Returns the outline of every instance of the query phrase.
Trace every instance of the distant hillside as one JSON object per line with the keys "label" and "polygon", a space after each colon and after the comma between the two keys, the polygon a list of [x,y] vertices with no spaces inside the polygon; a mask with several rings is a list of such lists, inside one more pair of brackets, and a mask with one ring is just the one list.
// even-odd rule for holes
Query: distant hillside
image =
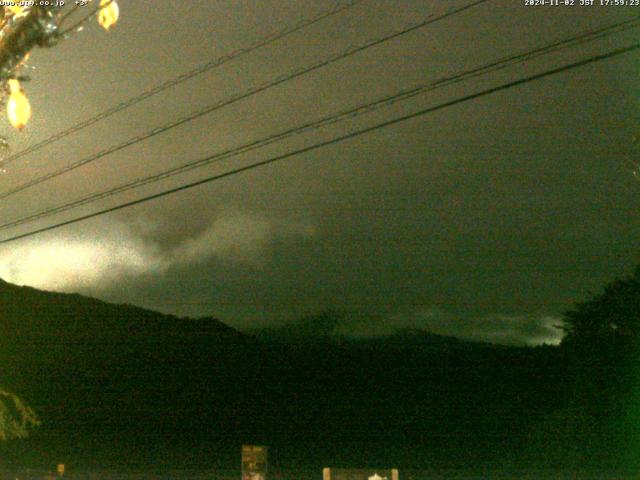
{"label": "distant hillside", "polygon": [[[45,292],[1,282],[0,287],[0,384],[21,395],[37,412],[43,423],[28,440],[0,445],[0,468],[3,462],[47,466],[59,461],[93,468],[158,466],[181,467],[213,465],[237,468],[239,444],[262,443],[272,446],[274,469],[311,467],[316,470],[328,465],[395,465],[408,468],[472,466],[502,462],[508,449],[516,454],[532,424],[562,406],[566,385],[557,366],[560,359],[557,349],[494,347],[416,331],[399,331],[381,336],[347,340],[342,319],[328,314],[307,318],[281,329],[258,332],[257,336],[242,334],[214,319],[182,319],[127,305],[114,305],[81,296]],[[366,318],[350,318],[360,323],[366,329]]]}
{"label": "distant hillside", "polygon": [[245,332],[264,342],[276,342],[289,343],[293,342],[310,343],[348,343],[354,345],[362,345],[385,347],[407,347],[414,346],[440,348],[505,348],[498,345],[461,339],[450,336],[436,334],[423,329],[406,327],[394,328],[390,326],[379,327],[389,323],[385,318],[368,314],[349,312],[326,311],[320,314],[308,316],[279,326],[245,330]]}
{"label": "distant hillside", "polygon": [[47,292],[28,287],[19,287],[0,280],[0,333],[2,337],[41,338],[62,343],[72,341],[99,339],[103,341],[108,338],[129,339],[182,339],[187,338],[240,337],[241,333],[213,318],[189,319],[166,315],[130,305],[115,305],[79,295]]}
{"label": "distant hillside", "polygon": [[[206,400],[215,405],[220,399],[206,393],[209,388],[221,383],[229,384],[246,363],[247,342],[249,338],[214,318],[179,318],[128,305],[116,305],[79,295],[47,292],[28,287],[20,287],[0,280],[0,385],[18,394],[35,409],[43,425],[33,433],[31,441],[46,443],[31,448],[34,456],[39,450],[44,458],[56,452],[49,439],[61,435],[70,439],[89,434],[112,435],[117,431],[128,434],[153,430],[169,432],[181,422],[190,423]],[[175,408],[171,417],[165,414]],[[61,448],[65,443],[57,441]]]}

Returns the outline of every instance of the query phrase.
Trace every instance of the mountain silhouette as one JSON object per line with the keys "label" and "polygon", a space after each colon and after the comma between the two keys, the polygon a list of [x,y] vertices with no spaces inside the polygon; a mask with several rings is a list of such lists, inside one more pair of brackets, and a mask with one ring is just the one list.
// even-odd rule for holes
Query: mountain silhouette
{"label": "mountain silhouette", "polygon": [[344,312],[329,310],[319,314],[307,316],[281,325],[262,328],[248,329],[243,331],[264,343],[303,344],[344,344],[361,347],[403,349],[430,349],[442,352],[450,350],[500,349],[508,347],[501,345],[464,339],[434,333],[426,329],[413,327],[393,327],[386,317],[359,312]]}
{"label": "mountain silhouette", "polygon": [[[0,462],[36,466],[61,462],[77,466],[131,468],[167,466],[236,468],[240,444],[264,444],[272,446],[274,469],[309,468],[319,472],[323,466],[398,465],[408,468],[497,465],[521,446],[533,423],[563,404],[564,382],[555,369],[559,358],[556,348],[497,347],[405,329],[374,337],[348,338],[343,316],[330,312],[306,318],[282,328],[241,333],[213,318],[191,319],[166,315],[129,305],[116,305],[77,295],[41,291],[0,281],[0,364],[3,368],[0,384],[23,398],[37,413],[42,423],[28,439],[0,444]],[[361,321],[347,318],[349,328]]]}
{"label": "mountain silhouette", "polygon": [[130,305],[115,305],[76,294],[65,294],[42,291],[29,287],[19,287],[8,283],[0,279],[0,331],[4,337],[19,337],[40,338],[62,343],[81,340],[91,341],[95,339],[150,339],[174,337],[179,338],[186,337],[199,338],[217,336],[242,336],[239,332],[213,318],[189,319],[166,315]]}

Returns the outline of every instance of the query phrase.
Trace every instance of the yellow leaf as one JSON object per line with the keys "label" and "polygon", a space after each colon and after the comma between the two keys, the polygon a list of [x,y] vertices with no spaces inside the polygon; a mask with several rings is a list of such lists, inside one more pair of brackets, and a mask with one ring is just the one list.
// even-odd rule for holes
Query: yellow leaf
{"label": "yellow leaf", "polygon": [[115,0],[101,0],[100,4],[101,8],[98,14],[98,22],[104,29],[108,31],[112,26],[116,24],[119,16],[119,8]]}
{"label": "yellow leaf", "polygon": [[17,5],[13,4],[15,5],[8,5],[4,7],[9,10],[12,14],[13,16],[17,17],[21,16],[24,12],[24,7]]}
{"label": "yellow leaf", "polygon": [[8,82],[10,90],[10,97],[7,106],[8,119],[13,127],[19,130],[23,129],[28,122],[31,116],[31,107],[28,99],[22,90],[17,79],[10,79]]}

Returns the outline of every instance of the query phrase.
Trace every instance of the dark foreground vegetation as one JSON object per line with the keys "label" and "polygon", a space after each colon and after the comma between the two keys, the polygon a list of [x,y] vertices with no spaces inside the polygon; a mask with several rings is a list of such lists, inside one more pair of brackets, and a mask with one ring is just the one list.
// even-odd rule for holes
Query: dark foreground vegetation
{"label": "dark foreground vegetation", "polygon": [[334,341],[298,336],[293,339],[244,335],[213,319],[179,319],[133,307],[112,305],[83,297],[42,292],[0,282],[0,353],[3,386],[17,393],[39,413],[42,423],[28,439],[3,442],[0,453],[3,466],[49,467],[61,461],[77,470],[190,468],[228,470],[238,467],[241,443],[270,444],[272,472],[305,471],[320,473],[323,466],[395,466],[408,473],[414,471],[471,473],[487,477],[509,472],[540,478],[633,478],[640,465],[640,417],[638,340],[640,329],[640,268],[633,276],[610,284],[603,292],[566,314],[567,337],[560,347],[514,348],[467,342],[433,335],[404,333],[369,341]]}

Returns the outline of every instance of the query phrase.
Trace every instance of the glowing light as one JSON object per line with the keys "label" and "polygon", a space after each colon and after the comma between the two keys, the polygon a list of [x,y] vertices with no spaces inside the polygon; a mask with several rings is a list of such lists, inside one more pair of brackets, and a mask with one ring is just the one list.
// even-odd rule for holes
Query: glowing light
{"label": "glowing light", "polygon": [[101,8],[98,15],[98,22],[104,29],[108,31],[112,26],[116,24],[119,16],[119,8],[115,0],[101,0],[100,4]]}
{"label": "glowing light", "polygon": [[19,5],[14,4],[12,5],[7,5],[5,8],[9,10],[12,14],[13,16],[17,18],[22,16],[26,14],[24,7]]}
{"label": "glowing light", "polygon": [[19,84],[18,80],[14,79],[10,79],[8,82],[10,91],[10,97],[7,106],[8,119],[13,127],[19,130],[23,129],[28,122],[31,116],[31,107],[28,99]]}

